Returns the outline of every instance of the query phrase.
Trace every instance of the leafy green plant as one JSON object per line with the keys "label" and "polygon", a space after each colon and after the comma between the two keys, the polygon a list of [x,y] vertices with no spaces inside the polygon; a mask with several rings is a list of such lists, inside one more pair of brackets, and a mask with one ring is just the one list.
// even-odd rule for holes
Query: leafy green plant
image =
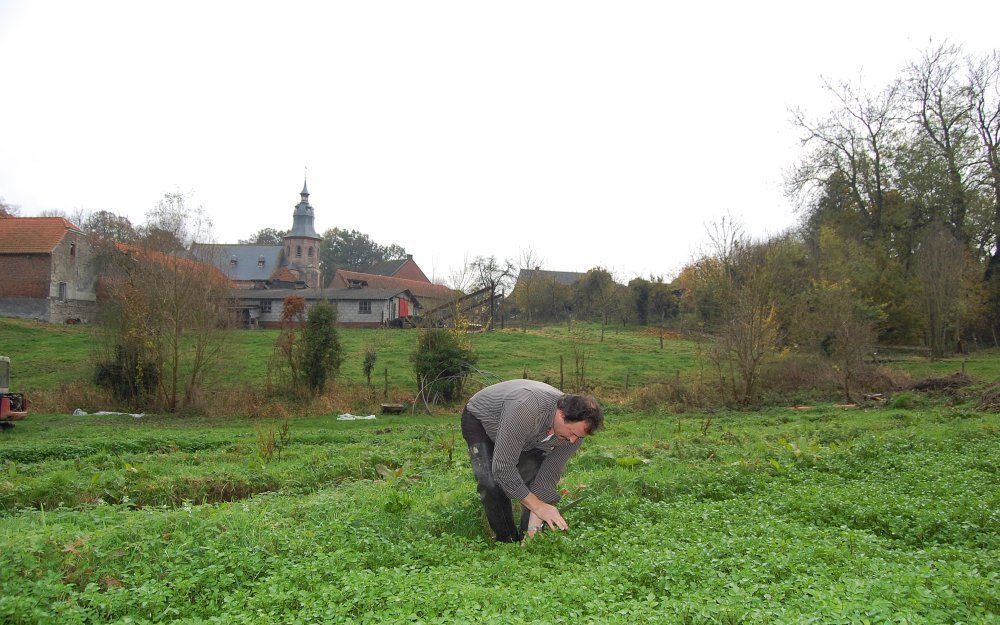
{"label": "leafy green plant", "polygon": [[416,349],[411,358],[422,396],[433,402],[439,397],[449,402],[456,400],[461,396],[465,381],[477,359],[467,340],[457,332],[445,329],[431,328],[420,330]]}

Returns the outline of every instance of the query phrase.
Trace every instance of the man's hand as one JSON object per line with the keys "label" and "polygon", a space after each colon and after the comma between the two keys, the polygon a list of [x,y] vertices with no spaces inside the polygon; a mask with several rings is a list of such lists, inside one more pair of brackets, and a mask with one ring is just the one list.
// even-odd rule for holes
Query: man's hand
{"label": "man's hand", "polygon": [[[568,525],[556,507],[541,500],[532,493],[530,493],[522,502],[531,512],[530,516],[537,517],[538,520],[554,529],[564,530],[568,529]],[[532,525],[529,519],[529,527]]]}
{"label": "man's hand", "polygon": [[529,516],[527,531],[527,538],[533,538],[537,531],[539,531],[544,528],[544,524],[538,517],[535,513],[531,512]]}

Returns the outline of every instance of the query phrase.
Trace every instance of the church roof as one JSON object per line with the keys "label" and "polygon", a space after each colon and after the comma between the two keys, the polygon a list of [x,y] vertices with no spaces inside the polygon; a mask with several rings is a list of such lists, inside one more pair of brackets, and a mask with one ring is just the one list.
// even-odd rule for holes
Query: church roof
{"label": "church roof", "polygon": [[50,254],[62,240],[68,231],[80,232],[79,228],[71,222],[61,217],[14,217],[0,219],[0,254]]}
{"label": "church roof", "polygon": [[201,261],[215,266],[232,280],[243,281],[258,281],[270,279],[279,267],[284,246],[257,245],[247,244],[205,244],[197,243],[192,246],[192,254]]}

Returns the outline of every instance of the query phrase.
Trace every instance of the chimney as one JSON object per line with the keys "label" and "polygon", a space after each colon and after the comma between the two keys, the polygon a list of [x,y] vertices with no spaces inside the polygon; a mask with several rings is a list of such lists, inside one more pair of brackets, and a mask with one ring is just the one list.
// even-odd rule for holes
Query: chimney
{"label": "chimney", "polygon": [[411,254],[406,254],[405,257],[407,260],[411,260],[413,259],[413,255]]}

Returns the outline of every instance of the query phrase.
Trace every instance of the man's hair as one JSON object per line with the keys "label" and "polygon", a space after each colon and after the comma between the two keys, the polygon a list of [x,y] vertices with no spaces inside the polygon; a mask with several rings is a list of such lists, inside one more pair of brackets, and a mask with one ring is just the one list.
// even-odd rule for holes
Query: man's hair
{"label": "man's hair", "polygon": [[572,422],[586,421],[588,425],[588,434],[592,434],[603,427],[603,414],[597,401],[593,396],[569,394],[564,394],[557,402],[557,406],[563,413],[565,420]]}

